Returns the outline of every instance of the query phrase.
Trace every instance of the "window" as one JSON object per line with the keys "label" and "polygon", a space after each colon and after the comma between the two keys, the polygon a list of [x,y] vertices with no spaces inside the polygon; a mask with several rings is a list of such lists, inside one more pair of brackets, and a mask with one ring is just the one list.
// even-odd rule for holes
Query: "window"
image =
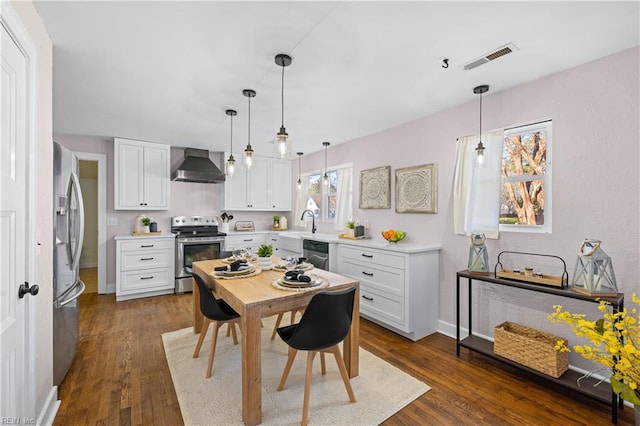
{"label": "window", "polygon": [[551,163],[550,159],[551,131],[552,125],[551,121],[544,122],[505,130],[502,153],[501,172],[500,205],[499,222],[501,231],[551,232]]}
{"label": "window", "polygon": [[309,175],[309,185],[308,198],[306,208],[315,212],[316,219],[322,221],[335,222],[336,216],[336,200],[338,181],[338,174],[337,170],[327,171],[329,179],[329,184],[325,187],[321,173]]}
{"label": "window", "polygon": [[499,232],[511,231],[516,232],[550,233],[552,229],[551,224],[551,163],[552,121],[538,123],[484,133],[482,139],[485,146],[484,162],[480,164],[476,161],[477,157],[475,149],[480,139],[478,134],[459,138],[456,145],[457,156],[453,192],[454,203],[453,214],[454,233],[463,235],[481,231],[489,238],[498,238]]}
{"label": "window", "polygon": [[[296,199],[296,218],[301,217],[303,210],[310,210],[314,212],[317,222],[333,223],[335,229],[343,229],[346,223],[352,216],[352,164],[344,164],[327,171],[329,182],[328,186],[323,184],[323,172],[313,172],[302,176],[302,189],[298,191]],[[297,226],[304,226],[305,218],[297,221]]]}

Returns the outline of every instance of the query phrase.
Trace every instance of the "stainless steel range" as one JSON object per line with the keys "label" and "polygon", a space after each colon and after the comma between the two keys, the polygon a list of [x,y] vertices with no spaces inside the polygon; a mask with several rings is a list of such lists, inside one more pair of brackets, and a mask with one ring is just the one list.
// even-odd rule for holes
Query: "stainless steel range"
{"label": "stainless steel range", "polygon": [[220,258],[222,245],[226,234],[218,231],[218,218],[214,216],[178,216],[172,218],[172,223],[171,232],[176,235],[175,288],[176,293],[192,292],[192,263],[198,261],[216,259]]}

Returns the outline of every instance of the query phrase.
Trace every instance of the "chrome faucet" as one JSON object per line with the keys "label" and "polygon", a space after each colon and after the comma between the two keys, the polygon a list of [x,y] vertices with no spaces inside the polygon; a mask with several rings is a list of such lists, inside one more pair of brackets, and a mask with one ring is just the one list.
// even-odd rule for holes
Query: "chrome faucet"
{"label": "chrome faucet", "polygon": [[315,213],[311,210],[304,210],[303,212],[300,220],[304,220],[305,214],[307,213],[311,213],[312,221],[312,234],[314,234],[315,233],[317,229],[315,223]]}

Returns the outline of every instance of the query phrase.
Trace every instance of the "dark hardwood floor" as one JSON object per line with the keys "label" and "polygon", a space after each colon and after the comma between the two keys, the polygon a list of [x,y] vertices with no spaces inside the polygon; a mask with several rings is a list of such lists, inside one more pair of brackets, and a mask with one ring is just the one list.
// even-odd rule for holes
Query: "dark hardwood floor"
{"label": "dark hardwood floor", "polygon": [[[117,424],[128,425],[150,424],[157,425],[178,425],[183,423],[182,417],[165,357],[161,337],[162,333],[191,326],[191,295],[170,295],[116,303],[114,295],[85,294],[81,298],[79,351],[69,373],[57,391],[61,403],[55,425]],[[431,390],[383,423],[389,425],[610,425],[610,406],[554,386],[538,378],[463,349],[459,359],[455,354],[455,340],[436,333],[417,342],[412,342],[366,320],[361,320],[361,346],[431,386]],[[619,426],[633,425],[633,410],[627,407],[620,413]]]}

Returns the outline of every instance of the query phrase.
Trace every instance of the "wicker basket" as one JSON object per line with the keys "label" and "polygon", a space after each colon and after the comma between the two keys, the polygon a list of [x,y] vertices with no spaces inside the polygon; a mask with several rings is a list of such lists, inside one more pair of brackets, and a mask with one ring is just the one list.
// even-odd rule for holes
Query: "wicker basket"
{"label": "wicker basket", "polygon": [[566,339],[521,325],[509,322],[504,322],[494,328],[494,350],[495,354],[526,366],[530,368],[556,378],[560,377],[568,368],[568,353],[555,350],[556,341]]}

